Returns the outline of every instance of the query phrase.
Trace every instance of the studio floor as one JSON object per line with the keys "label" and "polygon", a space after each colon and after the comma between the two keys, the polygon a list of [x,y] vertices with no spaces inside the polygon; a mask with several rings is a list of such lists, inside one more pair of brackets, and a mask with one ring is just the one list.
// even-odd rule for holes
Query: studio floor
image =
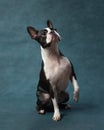
{"label": "studio floor", "polygon": [[[0,0],[0,130],[66,130],[104,130],[104,83],[103,85],[104,79],[104,0],[52,0],[51,1],[47,0]],[[51,20],[61,36],[61,40],[59,45],[60,50],[71,60],[74,65],[75,70],[77,75],[78,82],[80,87],[80,99],[78,103],[74,103],[72,98],[73,94],[73,88],[70,82],[67,90],[70,94],[70,103],[72,107],[70,110],[61,110],[62,120],[58,122],[54,122],[52,119],[53,112],[47,113],[43,116],[38,114],[35,109],[36,105],[36,97],[35,93],[39,77],[39,73],[41,65],[41,61],[40,48],[38,44],[30,38],[28,34],[26,29],[29,25],[33,26],[38,29],[46,28],[46,23],[47,19]]]}

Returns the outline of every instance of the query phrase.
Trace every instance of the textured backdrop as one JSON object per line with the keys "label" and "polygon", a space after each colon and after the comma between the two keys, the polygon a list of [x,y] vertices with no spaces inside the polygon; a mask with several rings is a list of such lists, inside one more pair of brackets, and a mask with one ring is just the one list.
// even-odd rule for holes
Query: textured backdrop
{"label": "textured backdrop", "polygon": [[[0,0],[0,130],[65,130],[104,130],[104,84],[103,86],[104,78],[104,0]],[[73,89],[71,84],[69,84],[70,88],[67,88],[71,95],[70,104],[72,105],[72,109],[68,111],[62,111],[63,118],[60,122],[56,123],[51,120],[53,113],[48,113],[42,117],[36,113],[35,106],[36,98],[35,94],[41,62],[40,49],[37,43],[31,40],[25,28],[29,25],[35,26],[38,29],[44,28],[46,25],[46,20],[48,19],[52,20],[62,38],[62,39],[59,45],[62,52],[73,62],[77,75],[80,88],[80,100],[78,104],[74,103],[72,99]]]}

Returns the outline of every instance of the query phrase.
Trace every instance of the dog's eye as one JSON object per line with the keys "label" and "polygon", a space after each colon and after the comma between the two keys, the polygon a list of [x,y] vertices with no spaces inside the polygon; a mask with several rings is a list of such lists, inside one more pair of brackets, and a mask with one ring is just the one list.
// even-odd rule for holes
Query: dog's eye
{"label": "dog's eye", "polygon": [[41,35],[46,35],[47,34],[47,30],[42,30],[41,33]]}

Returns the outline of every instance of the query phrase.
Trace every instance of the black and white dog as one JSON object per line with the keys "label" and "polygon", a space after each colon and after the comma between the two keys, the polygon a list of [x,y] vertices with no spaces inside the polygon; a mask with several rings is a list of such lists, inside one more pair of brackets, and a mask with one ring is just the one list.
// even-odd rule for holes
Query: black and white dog
{"label": "black and white dog", "polygon": [[[32,27],[31,26],[27,27],[27,30],[31,37],[31,38],[36,40],[40,44],[42,60],[42,65],[40,73],[40,76],[37,88],[37,94],[36,92],[37,98],[37,107],[38,113],[43,114],[46,112],[49,107],[53,107],[54,112],[53,119],[53,120],[57,121],[61,119],[61,116],[59,108],[60,105],[63,104],[69,100],[69,96],[67,92],[66,93],[66,89],[68,85],[69,80],[71,80],[72,83],[74,88],[74,93],[73,98],[75,102],[77,102],[79,97],[79,87],[77,83],[76,77],[72,63],[62,54],[58,48],[58,43],[60,40],[60,36],[56,30],[53,26],[51,21],[49,19],[47,22],[47,27],[39,31]],[[69,107],[67,103],[65,107]]]}

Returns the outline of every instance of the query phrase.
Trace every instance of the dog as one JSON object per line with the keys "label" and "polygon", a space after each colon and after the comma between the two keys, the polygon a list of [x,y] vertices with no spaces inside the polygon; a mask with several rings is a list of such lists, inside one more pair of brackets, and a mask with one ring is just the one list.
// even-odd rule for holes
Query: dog
{"label": "dog", "polygon": [[47,20],[47,27],[41,30],[40,31],[31,26],[29,26],[28,25],[27,30],[32,39],[36,40],[39,44],[41,49],[42,63],[41,68],[38,85],[37,86],[37,90],[36,94],[37,98],[37,110],[39,114],[45,114],[49,107],[54,109],[53,120],[55,121],[59,121],[61,118],[60,107],[62,104],[65,104],[65,109],[71,107],[67,104],[64,103],[66,103],[69,99],[69,95],[66,91],[66,89],[68,85],[69,79],[72,83],[74,88],[73,98],[75,102],[78,102],[79,96],[79,87],[77,81],[76,76],[73,65],[72,64],[70,60],[68,60],[68,58],[64,56],[58,48],[58,44],[61,39],[60,35],[59,34],[54,27],[51,21],[49,20]]}

